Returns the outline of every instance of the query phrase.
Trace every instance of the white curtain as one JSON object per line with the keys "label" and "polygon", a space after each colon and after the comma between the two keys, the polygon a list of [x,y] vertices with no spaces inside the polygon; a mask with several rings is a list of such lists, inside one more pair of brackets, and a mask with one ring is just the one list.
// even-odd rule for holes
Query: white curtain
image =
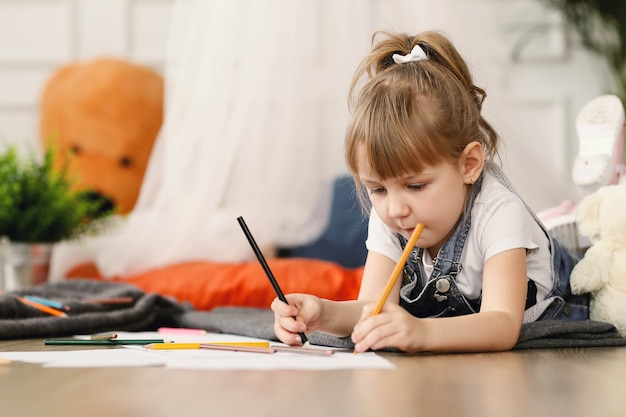
{"label": "white curtain", "polygon": [[[334,177],[343,170],[343,136],[347,115],[346,94],[351,76],[361,58],[368,52],[375,19],[382,16],[373,1],[319,0],[180,0],[175,4],[165,67],[165,114],[163,126],[155,144],[135,210],[113,230],[99,237],[60,244],[54,249],[50,279],[58,279],[75,264],[92,260],[105,276],[123,276],[188,260],[238,262],[253,259],[254,255],[236,220],[237,216],[243,216],[262,249],[268,252],[275,246],[288,246],[310,242],[319,235],[328,221],[331,185]],[[412,3],[405,0],[385,3],[397,16],[405,15]]]}

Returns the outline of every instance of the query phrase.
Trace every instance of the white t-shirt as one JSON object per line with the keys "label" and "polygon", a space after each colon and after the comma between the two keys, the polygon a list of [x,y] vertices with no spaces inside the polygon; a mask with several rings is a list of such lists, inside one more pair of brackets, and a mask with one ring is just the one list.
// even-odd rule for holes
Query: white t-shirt
{"label": "white t-shirt", "polygon": [[[534,281],[537,287],[537,302],[544,300],[552,287],[552,269],[548,238],[518,196],[507,188],[489,173],[485,171],[481,191],[477,196],[471,211],[471,225],[461,259],[462,269],[456,280],[458,288],[470,299],[476,299],[481,293],[482,287],[483,267],[486,260],[495,255],[504,251],[516,248],[527,248],[527,270],[528,278]],[[365,244],[368,250],[387,256],[395,262],[401,257],[402,251],[396,232],[385,225],[373,208],[369,222],[368,238]],[[430,276],[433,268],[432,261],[428,251],[424,251],[423,262],[425,273]]]}

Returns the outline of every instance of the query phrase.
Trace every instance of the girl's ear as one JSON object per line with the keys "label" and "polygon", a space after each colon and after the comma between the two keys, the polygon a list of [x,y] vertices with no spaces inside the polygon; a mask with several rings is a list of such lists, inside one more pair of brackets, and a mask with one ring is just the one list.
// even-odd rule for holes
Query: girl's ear
{"label": "girl's ear", "polygon": [[479,178],[484,166],[484,154],[482,146],[479,142],[473,141],[466,145],[461,157],[460,164],[461,173],[463,174],[464,182],[467,184],[472,184]]}

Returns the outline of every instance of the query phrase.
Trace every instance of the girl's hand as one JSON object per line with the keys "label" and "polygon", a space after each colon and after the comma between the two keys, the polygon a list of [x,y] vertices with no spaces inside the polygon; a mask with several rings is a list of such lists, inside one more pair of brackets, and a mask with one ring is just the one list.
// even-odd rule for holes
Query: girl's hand
{"label": "girl's hand", "polygon": [[355,351],[359,352],[363,352],[371,349],[376,350],[389,347],[393,347],[408,352],[414,352],[420,350],[424,336],[424,327],[419,319],[413,316],[404,309],[398,305],[393,303],[385,304],[381,313],[374,316],[371,315],[376,304],[369,304],[363,308],[361,318],[355,327],[352,336],[352,340],[355,344]]}
{"label": "girl's hand", "polygon": [[276,298],[272,302],[271,307],[275,316],[274,331],[277,337],[284,343],[291,345],[301,345],[302,341],[298,333],[310,333],[320,328],[320,319],[322,312],[322,304],[320,299],[316,296],[305,294],[290,294],[286,295],[289,305]]}

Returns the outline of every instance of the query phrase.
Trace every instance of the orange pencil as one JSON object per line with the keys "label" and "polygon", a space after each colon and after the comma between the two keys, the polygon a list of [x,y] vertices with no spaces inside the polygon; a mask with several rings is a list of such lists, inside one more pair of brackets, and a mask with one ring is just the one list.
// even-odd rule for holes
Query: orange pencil
{"label": "orange pencil", "polygon": [[406,263],[411,252],[415,246],[424,227],[422,223],[418,223],[405,247],[403,252],[389,278],[385,288],[375,308],[372,312],[372,316],[380,313],[384,304],[386,301],[400,274]]}
{"label": "orange pencil", "polygon": [[[403,252],[400,258],[396,264],[389,278],[385,288],[376,306],[372,312],[372,316],[376,315],[380,313],[388,297],[408,259],[408,258],[424,228],[423,224],[418,223],[405,247]],[[354,354],[358,353],[355,349]]]}
{"label": "orange pencil", "polygon": [[63,312],[50,307],[22,297],[16,295],[15,297],[24,304],[29,305],[36,308],[41,311],[48,314],[59,317],[67,317],[67,314]]}
{"label": "orange pencil", "polygon": [[[372,316],[379,314],[386,302],[393,287],[398,279],[403,268],[413,249],[424,229],[424,224],[418,223],[410,237],[395,267],[391,273],[384,290],[372,312]],[[355,349],[354,354],[358,353]]]}

